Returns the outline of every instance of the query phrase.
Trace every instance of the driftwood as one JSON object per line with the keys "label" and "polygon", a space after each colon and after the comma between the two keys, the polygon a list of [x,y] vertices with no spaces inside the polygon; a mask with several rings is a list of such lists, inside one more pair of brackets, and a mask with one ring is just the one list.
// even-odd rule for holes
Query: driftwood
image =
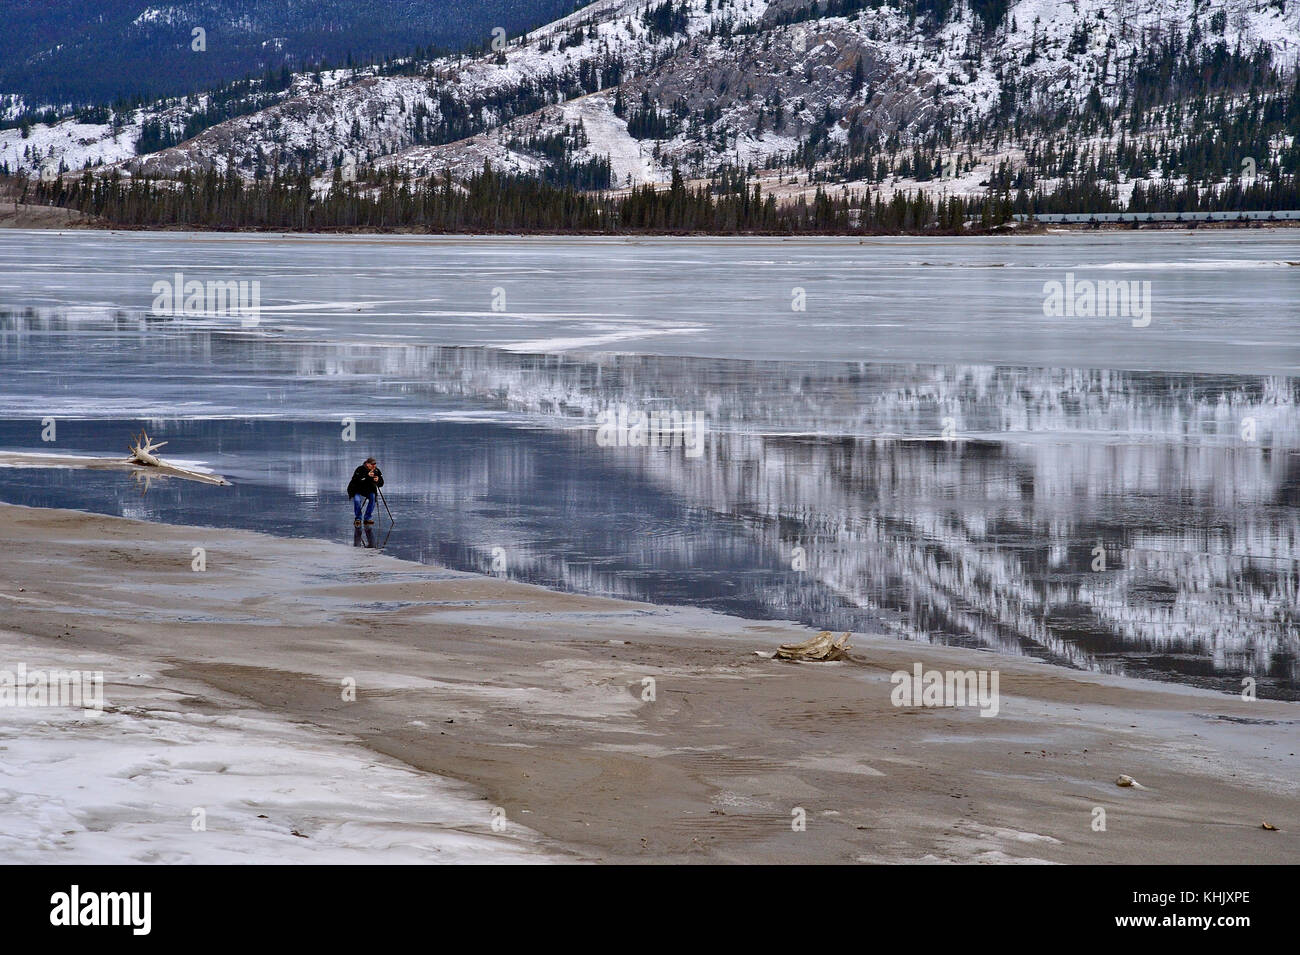
{"label": "driftwood", "polygon": [[850,635],[847,631],[838,640],[828,631],[822,631],[818,635],[800,643],[781,645],[775,652],[775,659],[794,661],[832,661],[846,659],[848,652],[851,648],[848,642]]}
{"label": "driftwood", "polygon": [[130,461],[135,464],[158,467],[162,466],[162,462],[152,453],[164,446],[169,442],[154,443],[143,430],[140,435],[133,439],[133,443],[127,446],[132,453]]}
{"label": "driftwood", "polygon": [[128,447],[132,456],[126,460],[128,464],[147,469],[146,477],[156,473],[160,476],[171,476],[224,486],[230,484],[223,477],[210,473],[202,472],[163,462],[155,452],[169,442],[153,442],[143,430]]}
{"label": "driftwood", "polygon": [[84,456],[7,452],[0,452],[0,467],[41,467],[98,470],[130,470],[137,479],[155,477],[173,477],[221,486],[228,486],[229,482],[219,475],[208,472],[195,470],[163,461],[155,452],[168,442],[152,442],[143,431],[128,447],[131,453],[127,459]]}

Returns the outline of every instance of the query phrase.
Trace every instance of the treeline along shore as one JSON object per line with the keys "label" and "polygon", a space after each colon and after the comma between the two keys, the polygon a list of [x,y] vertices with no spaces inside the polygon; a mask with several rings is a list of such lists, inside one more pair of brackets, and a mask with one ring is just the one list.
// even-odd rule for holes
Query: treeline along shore
{"label": "treeline along shore", "polygon": [[[0,178],[0,190],[16,203],[65,208],[112,227],[298,231],[413,231],[438,233],[725,234],[824,235],[881,234],[967,234],[996,230],[1018,213],[1124,211],[1109,192],[1086,182],[1066,183],[1047,197],[1005,190],[974,197],[899,191],[887,199],[879,192],[819,189],[813,195],[781,203],[741,175],[723,176],[704,185],[688,185],[676,170],[668,187],[641,186],[624,193],[587,192],[485,167],[463,182],[446,175],[415,180],[394,171],[345,182],[340,175],[322,192],[306,168],[247,181],[232,171],[183,172],[173,179],[147,179],[90,173],[46,182],[19,177]],[[1267,183],[1208,193],[1193,186],[1136,192],[1130,207],[1171,212],[1300,208],[1300,190],[1294,175]]]}
{"label": "treeline along shore", "polygon": [[782,205],[758,186],[724,182],[690,187],[677,172],[668,187],[640,186],[624,194],[585,192],[523,176],[500,173],[486,166],[463,182],[446,175],[415,180],[392,173],[345,183],[339,176],[323,194],[305,170],[247,182],[232,172],[181,173],[176,179],[152,180],[85,174],[72,181],[12,183],[20,201],[65,207],[116,226],[285,231],[404,230],[451,233],[704,233],[833,234],[920,231],[961,232],[972,217],[988,227],[1011,216],[1009,197],[979,199],[896,194],[889,202],[860,193],[818,191],[810,202],[806,197]]}

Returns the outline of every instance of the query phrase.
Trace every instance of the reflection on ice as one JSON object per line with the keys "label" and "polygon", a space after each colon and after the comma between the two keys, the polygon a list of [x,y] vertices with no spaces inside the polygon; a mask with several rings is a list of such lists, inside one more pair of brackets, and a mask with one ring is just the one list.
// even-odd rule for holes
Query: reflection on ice
{"label": "reflection on ice", "polygon": [[[140,499],[107,474],[0,469],[0,499],[77,507],[186,523],[208,523],[350,540],[351,516],[341,493],[355,460],[373,452],[384,463],[389,501],[402,520],[386,547],[393,554],[490,572],[497,552],[510,576],[583,592],[704,605],[746,615],[795,619],[835,631],[887,627],[903,637],[1030,653],[1079,666],[1196,682],[1239,693],[1241,676],[1257,677],[1262,695],[1299,698],[1300,587],[1300,380],[1291,377],[893,362],[745,361],[637,355],[529,355],[476,347],[301,341],[275,332],[174,327],[133,313],[33,311],[0,313],[0,447],[40,452],[39,418],[60,415],[59,452],[109,452],[143,422],[182,455],[203,458],[236,483],[228,489],[161,487]],[[595,427],[601,411],[619,406],[702,414],[708,435],[698,458],[676,448],[601,447]],[[341,443],[339,421],[356,419],[359,442]]]}

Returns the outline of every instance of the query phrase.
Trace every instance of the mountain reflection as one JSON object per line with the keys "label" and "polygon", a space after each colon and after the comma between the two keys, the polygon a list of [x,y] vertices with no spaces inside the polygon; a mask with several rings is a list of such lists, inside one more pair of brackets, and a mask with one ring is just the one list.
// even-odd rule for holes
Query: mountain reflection
{"label": "mountain reflection", "polygon": [[[3,448],[42,450],[33,417],[60,414],[59,451],[113,451],[142,420],[180,457],[203,459],[235,481],[234,489],[158,486],[143,498],[112,475],[0,469],[3,499],[294,534],[347,539],[352,524],[340,491],[357,459],[375,452],[390,480],[389,501],[400,518],[388,552],[492,573],[495,548],[509,576],[572,590],[653,601],[695,604],[749,616],[794,619],[823,629],[887,629],[900,637],[1022,653],[1093,669],[1184,681],[1239,692],[1243,675],[1259,679],[1261,695],[1300,698],[1296,661],[1300,635],[1300,381],[1278,376],[1219,376],[1114,370],[872,363],[760,362],[644,356],[534,356],[478,348],[300,342],[265,332],[186,328],[118,312],[0,312]],[[596,442],[596,415],[612,407],[703,413],[710,427],[702,457],[688,457],[681,448],[603,447]],[[342,444],[338,424],[344,416],[358,421],[359,443]]]}

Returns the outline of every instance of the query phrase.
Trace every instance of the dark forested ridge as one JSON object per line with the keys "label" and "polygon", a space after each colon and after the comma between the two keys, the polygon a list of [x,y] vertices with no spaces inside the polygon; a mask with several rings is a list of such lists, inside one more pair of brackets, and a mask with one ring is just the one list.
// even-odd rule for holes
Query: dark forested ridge
{"label": "dark forested ridge", "polygon": [[[100,104],[137,96],[149,99],[188,93],[285,66],[298,70],[320,62],[340,66],[392,56],[486,47],[495,26],[513,35],[573,10],[574,0],[205,0],[173,0],[155,5],[139,0],[0,0],[0,93],[20,94],[36,104]],[[193,28],[204,29],[204,50],[193,50]]]}

